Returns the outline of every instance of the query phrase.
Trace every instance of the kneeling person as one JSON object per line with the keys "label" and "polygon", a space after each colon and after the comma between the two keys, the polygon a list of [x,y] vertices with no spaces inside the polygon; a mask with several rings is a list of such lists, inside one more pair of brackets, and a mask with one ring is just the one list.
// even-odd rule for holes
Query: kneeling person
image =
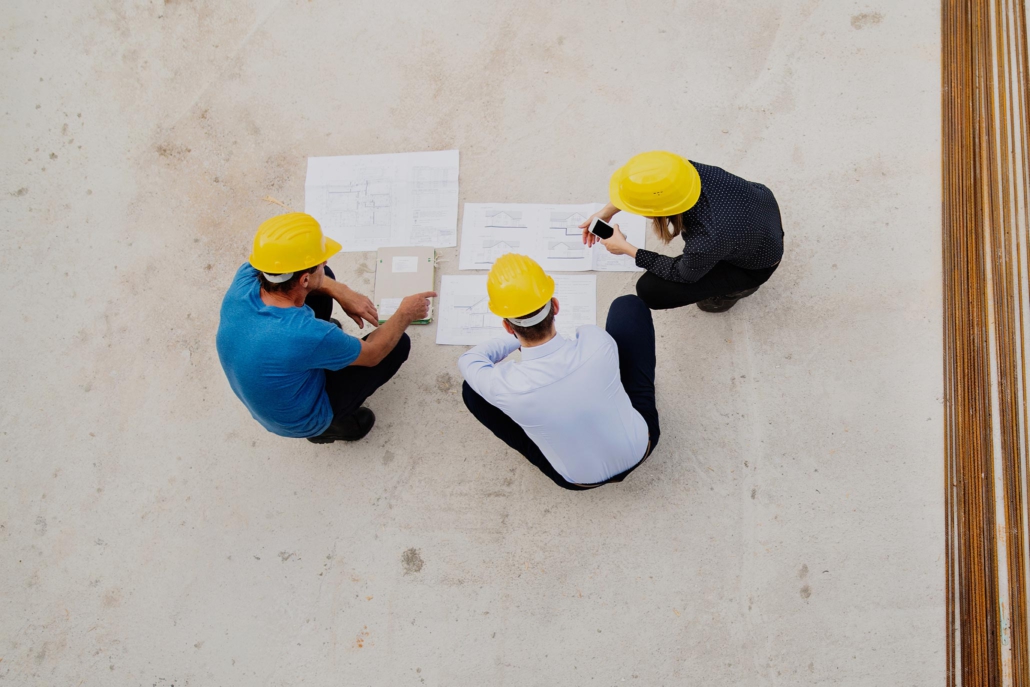
{"label": "kneeling person", "polygon": [[216,348],[230,386],[258,422],[275,434],[322,443],[363,438],[371,429],[376,416],[361,404],[396,373],[408,356],[411,342],[404,331],[414,320],[425,318],[432,292],[405,297],[394,316],[362,340],[344,333],[338,321],[331,319],[334,299],[362,329],[365,322],[378,325],[378,314],[371,300],[336,281],[325,261],[340,250],[340,244],[324,236],[316,219],[304,213],[290,213],[271,218],[259,227],[250,259],[240,267],[222,303]]}
{"label": "kneeling person", "polygon": [[[507,253],[496,262],[488,276],[489,310],[504,319],[503,325],[509,336],[497,338],[475,347],[461,356],[458,365],[465,380],[462,397],[472,414],[506,444],[523,455],[559,486],[576,491],[622,480],[648,457],[659,441],[659,426],[655,400],[655,333],[649,308],[636,296],[622,296],[612,303],[605,330],[595,326],[580,326],[574,338],[566,339],[555,330],[554,319],[560,312],[560,302],[554,297],[554,282],[537,263],[525,256]],[[521,347],[522,362],[500,364],[507,356]]]}

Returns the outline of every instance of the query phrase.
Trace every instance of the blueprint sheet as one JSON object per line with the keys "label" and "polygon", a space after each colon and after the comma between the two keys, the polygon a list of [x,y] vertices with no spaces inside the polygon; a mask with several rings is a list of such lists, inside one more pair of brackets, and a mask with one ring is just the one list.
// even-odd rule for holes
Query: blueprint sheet
{"label": "blueprint sheet", "polygon": [[[438,308],[437,344],[462,345],[475,345],[494,337],[505,335],[500,318],[489,311],[487,304],[486,275],[444,275],[442,279]],[[554,275],[556,289],[555,296],[559,301],[560,310],[555,319],[557,330],[567,338],[573,337],[577,328],[587,324],[596,324],[596,275]]]}
{"label": "blueprint sheet", "polygon": [[305,186],[305,211],[319,221],[325,234],[341,243],[343,252],[371,251],[390,246],[424,246],[447,247],[456,245],[457,227],[459,155],[457,150],[446,151],[309,158]]}
{"label": "blueprint sheet", "polygon": [[[487,270],[499,256],[509,252],[525,254],[533,258],[547,271],[640,271],[629,256],[613,256],[600,243],[589,249],[582,242],[582,231],[578,226],[601,208],[601,204],[487,204],[465,203],[463,218],[459,270]],[[639,248],[644,248],[646,218],[622,212],[613,219],[630,243]]]}

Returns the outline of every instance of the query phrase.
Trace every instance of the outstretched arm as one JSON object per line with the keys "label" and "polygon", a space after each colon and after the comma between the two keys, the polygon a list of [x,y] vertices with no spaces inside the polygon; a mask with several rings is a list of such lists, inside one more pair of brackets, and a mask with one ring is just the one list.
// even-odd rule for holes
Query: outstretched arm
{"label": "outstretched arm", "polygon": [[366,367],[372,367],[379,364],[394,348],[397,344],[405,330],[413,321],[425,318],[428,313],[429,303],[429,298],[437,296],[435,292],[425,292],[404,298],[394,315],[384,324],[361,341],[361,352],[351,365]]}

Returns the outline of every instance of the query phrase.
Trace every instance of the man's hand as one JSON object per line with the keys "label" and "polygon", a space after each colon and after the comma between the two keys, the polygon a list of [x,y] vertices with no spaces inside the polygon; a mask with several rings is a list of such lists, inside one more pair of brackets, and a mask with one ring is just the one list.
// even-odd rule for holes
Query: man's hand
{"label": "man's hand", "polygon": [[618,224],[613,224],[614,232],[612,237],[608,239],[598,239],[611,254],[616,255],[629,255],[635,259],[637,249],[628,242],[622,233]]}
{"label": "man's hand", "polygon": [[593,218],[598,218],[609,223],[611,219],[619,210],[609,203],[599,211],[591,216],[578,227],[582,229],[582,236],[583,242],[586,246],[591,247],[601,239],[588,230]]}
{"label": "man's hand", "polygon": [[436,292],[431,291],[412,295],[404,298],[401,302],[396,313],[403,317],[408,324],[417,320],[421,320],[427,317],[430,305],[430,301],[428,299],[437,296]]}
{"label": "man's hand", "polygon": [[363,330],[365,320],[374,326],[378,326],[379,322],[378,313],[372,301],[367,297],[338,282],[339,287],[333,295],[346,314]]}

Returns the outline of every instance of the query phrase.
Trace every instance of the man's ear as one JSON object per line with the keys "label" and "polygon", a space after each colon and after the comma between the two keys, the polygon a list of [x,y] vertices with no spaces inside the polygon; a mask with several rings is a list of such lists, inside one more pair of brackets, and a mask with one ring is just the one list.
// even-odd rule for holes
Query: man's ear
{"label": "man's ear", "polygon": [[510,324],[506,319],[502,319],[502,325],[505,331],[509,334],[514,335],[515,333]]}
{"label": "man's ear", "polygon": [[552,306],[554,314],[556,315],[560,312],[559,302],[557,298],[552,298]]}

